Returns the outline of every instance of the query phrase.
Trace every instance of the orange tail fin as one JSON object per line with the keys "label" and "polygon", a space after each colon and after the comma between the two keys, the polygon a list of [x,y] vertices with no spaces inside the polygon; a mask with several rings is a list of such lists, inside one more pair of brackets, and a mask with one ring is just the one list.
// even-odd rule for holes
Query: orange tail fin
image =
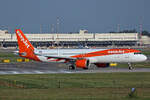
{"label": "orange tail fin", "polygon": [[34,48],[32,44],[31,44],[27,38],[23,33],[21,30],[22,29],[16,29],[16,34],[18,42],[19,50],[19,55],[22,57],[24,57],[35,60],[38,60],[37,56],[34,54]]}

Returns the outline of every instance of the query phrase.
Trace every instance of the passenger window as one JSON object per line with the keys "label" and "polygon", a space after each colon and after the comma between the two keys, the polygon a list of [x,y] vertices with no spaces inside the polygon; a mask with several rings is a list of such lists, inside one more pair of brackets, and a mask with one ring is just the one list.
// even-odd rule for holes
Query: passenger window
{"label": "passenger window", "polygon": [[141,54],[141,52],[135,52],[137,53],[133,53],[136,54]]}
{"label": "passenger window", "polygon": [[39,51],[40,55],[42,52],[43,51]]}

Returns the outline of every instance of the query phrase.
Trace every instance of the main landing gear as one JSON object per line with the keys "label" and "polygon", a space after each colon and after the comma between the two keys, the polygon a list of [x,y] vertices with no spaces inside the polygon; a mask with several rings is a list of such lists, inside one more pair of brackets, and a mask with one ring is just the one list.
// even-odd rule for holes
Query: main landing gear
{"label": "main landing gear", "polygon": [[131,63],[128,63],[129,69],[129,70],[133,70],[135,68],[133,67],[132,67]]}
{"label": "main landing gear", "polygon": [[[76,70],[76,66],[74,65],[69,65],[68,69],[69,67],[69,70]],[[84,68],[82,69],[87,70],[89,68]]]}
{"label": "main landing gear", "polygon": [[76,68],[76,66],[74,65],[69,65],[69,70],[75,70]]}

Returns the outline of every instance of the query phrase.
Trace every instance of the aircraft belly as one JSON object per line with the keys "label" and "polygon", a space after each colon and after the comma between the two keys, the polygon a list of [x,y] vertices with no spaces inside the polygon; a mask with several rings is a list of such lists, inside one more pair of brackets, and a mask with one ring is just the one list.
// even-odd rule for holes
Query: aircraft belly
{"label": "aircraft belly", "polygon": [[105,63],[106,61],[106,63],[113,62],[119,62],[117,63],[122,62],[130,62],[131,60],[129,57],[127,58],[122,55],[108,55],[104,56],[99,56],[94,58],[98,60],[96,61],[99,62]]}

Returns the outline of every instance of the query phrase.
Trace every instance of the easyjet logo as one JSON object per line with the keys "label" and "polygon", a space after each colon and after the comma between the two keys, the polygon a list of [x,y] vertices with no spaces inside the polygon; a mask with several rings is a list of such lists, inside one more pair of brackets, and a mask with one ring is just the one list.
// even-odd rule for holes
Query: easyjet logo
{"label": "easyjet logo", "polygon": [[17,33],[23,43],[24,43],[27,48],[29,48],[30,45],[27,43],[27,39],[26,41],[22,35],[21,35],[20,31],[17,31]]}
{"label": "easyjet logo", "polygon": [[122,50],[116,50],[112,51],[108,51],[108,53],[124,53],[126,51]]}

